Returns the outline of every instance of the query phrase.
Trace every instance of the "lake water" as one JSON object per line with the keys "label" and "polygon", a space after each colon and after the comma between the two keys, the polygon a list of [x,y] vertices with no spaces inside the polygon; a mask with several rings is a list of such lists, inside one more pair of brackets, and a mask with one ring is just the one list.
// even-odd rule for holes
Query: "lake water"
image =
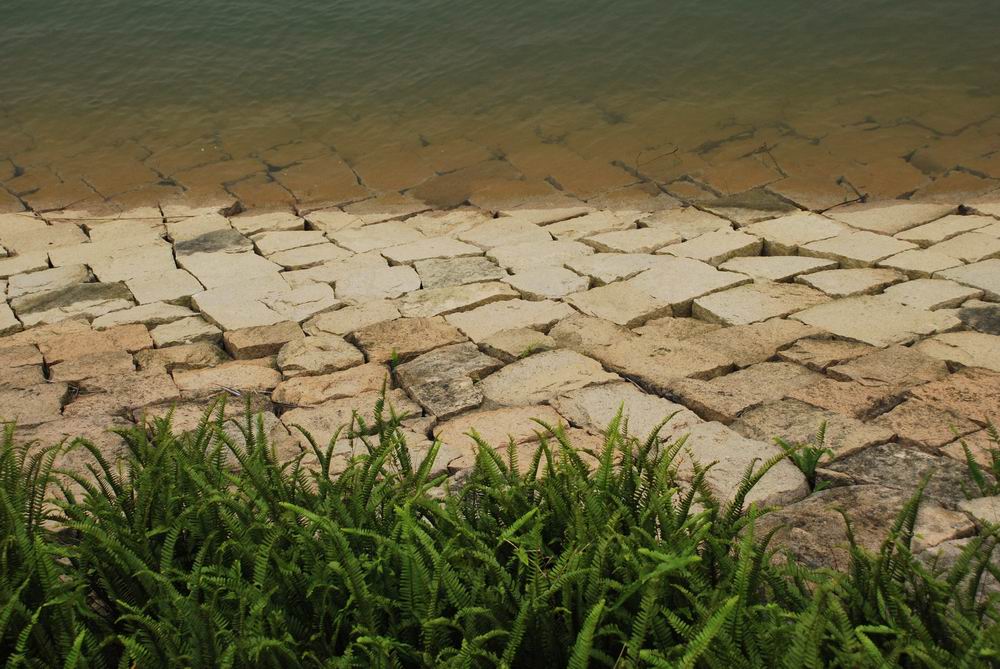
{"label": "lake water", "polygon": [[0,206],[46,208],[110,202],[125,206],[177,198],[200,199],[236,195],[250,205],[331,204],[399,190],[446,205],[479,197],[514,198],[518,186],[533,198],[552,193],[597,201],[637,181],[684,198],[731,196],[758,188],[817,210],[854,197],[974,197],[1000,187],[1000,3],[981,0],[619,0],[464,0],[289,0],[281,3],[259,0],[6,0],[0,30]]}

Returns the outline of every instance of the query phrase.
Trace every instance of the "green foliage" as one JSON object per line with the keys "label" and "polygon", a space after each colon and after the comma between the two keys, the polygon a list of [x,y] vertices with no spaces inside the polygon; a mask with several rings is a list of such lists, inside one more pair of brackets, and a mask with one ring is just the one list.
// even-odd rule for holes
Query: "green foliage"
{"label": "green foliage", "polygon": [[986,434],[991,446],[987,450],[988,460],[985,466],[981,465],[976,459],[974,454],[964,439],[960,440],[966,459],[970,477],[979,493],[973,496],[993,496],[1000,495],[1000,432],[992,422],[987,423]]}
{"label": "green foliage", "polygon": [[[600,452],[576,452],[561,429],[539,423],[540,443],[495,450],[479,441],[475,468],[451,491],[434,463],[437,445],[416,463],[391,411],[379,401],[371,426],[356,418],[348,431],[319,446],[306,432],[311,449],[293,462],[278,463],[260,420],[247,411],[240,440],[224,433],[220,405],[191,434],[174,434],[167,419],[121,433],[127,444],[127,468],[112,467],[87,441],[67,445],[88,452],[97,463],[86,476],[61,473],[52,467],[62,449],[29,450],[17,447],[8,429],[0,456],[0,659],[10,667],[643,667],[995,667],[1000,640],[996,601],[981,598],[979,581],[997,540],[981,536],[949,573],[921,568],[909,552],[919,495],[908,505],[880,553],[871,556],[853,545],[851,570],[845,575],[772,560],[771,537],[754,534],[757,507],[743,508],[746,494],[778,457],[747,473],[731,500],[716,499],[707,486],[705,467],[680,474],[674,460],[685,444],[629,437],[619,416],[609,426]],[[333,444],[347,438],[358,456],[336,475]]]}
{"label": "green foliage", "polygon": [[806,478],[810,489],[817,492],[825,488],[824,484],[816,485],[816,471],[824,455],[832,458],[834,454],[832,450],[825,446],[827,422],[823,421],[818,429],[814,439],[810,442],[794,445],[779,437],[774,440],[785,452],[787,456],[800,470]]}

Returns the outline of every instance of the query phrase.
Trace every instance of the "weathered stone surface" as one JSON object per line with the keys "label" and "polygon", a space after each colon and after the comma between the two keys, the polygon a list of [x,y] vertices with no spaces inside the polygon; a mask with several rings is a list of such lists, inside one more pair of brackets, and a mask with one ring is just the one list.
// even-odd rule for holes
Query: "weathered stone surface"
{"label": "weathered stone surface", "polygon": [[897,406],[890,411],[874,419],[872,424],[887,427],[897,434],[900,445],[915,447],[929,452],[934,452],[957,437],[974,432],[978,429],[977,425],[961,417],[920,400],[910,399]]}
{"label": "weathered stone surface", "polygon": [[602,359],[602,354],[611,346],[618,343],[637,340],[636,336],[627,329],[605,320],[580,314],[576,314],[561,321],[551,328],[548,334],[556,343],[557,347],[569,349],[597,359]]}
{"label": "weathered stone surface", "polygon": [[939,279],[918,279],[890,287],[884,291],[885,295],[905,305],[930,310],[957,307],[969,299],[975,299],[983,295],[983,291],[962,285],[949,280]]}
{"label": "weathered stone surface", "polygon": [[854,381],[866,386],[909,387],[941,379],[948,375],[947,366],[940,361],[905,346],[892,346],[885,349],[873,351],[842,364],[832,366],[827,369],[827,374],[838,381]]}
{"label": "weathered stone surface", "polygon": [[[86,262],[100,282],[108,283],[158,275],[176,269],[172,247],[164,242],[146,244],[136,247],[114,248],[96,257],[91,257]],[[53,258],[54,252],[49,252],[54,266],[79,263],[70,258],[67,262],[58,262]]]}
{"label": "weathered stone surface", "polygon": [[730,374],[709,380],[691,379],[679,379],[670,385],[671,395],[677,397],[680,402],[704,418],[728,424],[744,412],[763,403],[780,399],[791,391],[814,384],[822,378],[820,374],[794,364],[782,362],[764,362]]}
{"label": "weathered stone surface", "polygon": [[483,250],[477,246],[446,237],[434,237],[382,249],[382,254],[390,263],[395,265],[412,264],[418,261],[437,259],[447,259],[482,255]]}
{"label": "weathered stone surface", "polygon": [[501,331],[478,343],[482,350],[489,355],[507,363],[538,353],[554,349],[558,347],[556,340],[545,334],[529,328],[517,328]]}
{"label": "weathered stone surface", "polygon": [[693,426],[703,422],[698,416],[684,407],[662,398],[645,393],[629,383],[617,382],[593,386],[569,392],[554,399],[551,403],[559,413],[577,427],[586,428],[602,434],[621,408],[623,420],[623,428],[627,424],[629,434],[644,441],[660,424],[669,419],[660,429],[658,435],[661,440],[672,440],[683,436]]}
{"label": "weathered stone surface", "polygon": [[26,327],[42,324],[50,324],[78,316],[89,320],[110,312],[134,306],[128,289],[122,283],[81,283],[62,289],[22,296],[11,301],[11,306]]}
{"label": "weathered stone surface", "polygon": [[991,259],[960,267],[944,270],[935,274],[935,278],[949,279],[959,283],[983,290],[987,300],[996,301],[1000,300],[1000,259]]}
{"label": "weathered stone surface", "polygon": [[16,317],[12,309],[8,306],[6,302],[0,302],[0,335],[6,335],[21,330],[23,326],[21,322]]}
{"label": "weathered stone surface", "polygon": [[498,301],[517,298],[519,293],[506,284],[498,282],[486,282],[441,288],[417,290],[406,295],[397,302],[400,313],[407,317],[430,317],[468,310]]}
{"label": "weathered stone surface", "polygon": [[289,212],[270,212],[261,214],[245,214],[230,219],[231,225],[238,231],[247,236],[252,236],[260,233],[272,231],[291,231],[304,229],[305,220]]}
{"label": "weathered stone surface", "polygon": [[665,393],[678,379],[685,378],[709,379],[731,370],[733,365],[728,356],[689,339],[681,340],[643,337],[612,343],[592,353],[608,368],[625,376],[633,378],[648,390],[661,394]]}
{"label": "weathered stone surface", "polygon": [[744,274],[759,279],[774,281],[789,281],[798,276],[838,267],[836,261],[798,256],[757,256],[755,257],[739,257],[733,258],[719,265],[720,269]]}
{"label": "weathered stone surface", "polygon": [[59,363],[50,367],[50,381],[78,384],[84,380],[108,374],[127,374],[135,370],[132,355],[122,349],[115,351],[103,351],[79,357]]}
{"label": "weathered stone surface", "polygon": [[95,318],[92,324],[93,328],[98,330],[105,329],[121,325],[141,323],[151,327],[198,315],[186,307],[159,302],[146,304],[113,312]]}
{"label": "weathered stone surface", "polygon": [[638,335],[672,339],[684,339],[722,329],[721,325],[704,321],[689,317],[664,317],[651,320],[644,325],[637,328],[633,328],[633,332]]}
{"label": "weathered stone surface", "polygon": [[963,501],[959,503],[959,509],[973,518],[976,524],[984,528],[994,527],[1000,525],[1000,496],[993,496],[991,497],[981,497]]}
{"label": "weathered stone surface", "polygon": [[25,273],[30,273],[50,268],[49,267],[48,253],[44,251],[35,251],[2,258],[0,261],[0,278],[6,278]]}
{"label": "weathered stone surface", "polygon": [[[780,527],[772,540],[772,546],[783,546],[802,564],[813,568],[826,567],[843,571],[850,567],[849,545],[844,518],[840,513],[846,512],[851,521],[852,532],[859,547],[871,553],[877,553],[886,538],[887,532],[909,498],[910,493],[877,485],[857,485],[833,488],[816,493],[803,500],[760,518],[757,522],[757,534],[762,535]],[[915,547],[927,547],[964,535],[970,529],[955,512],[927,505],[917,514]]]}
{"label": "weathered stone surface", "polygon": [[14,275],[9,278],[6,292],[8,300],[29,294],[64,289],[77,284],[87,282],[90,277],[89,271],[85,265],[69,265],[25,274]]}
{"label": "weathered stone surface", "polygon": [[796,284],[765,282],[759,282],[710,294],[694,300],[692,310],[694,317],[724,325],[745,325],[774,318],[780,318],[788,315],[828,301],[825,295],[808,287]]}
{"label": "weathered stone surface", "polygon": [[185,270],[176,268],[156,275],[146,275],[126,281],[126,285],[139,304],[146,304],[159,302],[174,303],[185,305],[189,303],[191,296],[204,290],[201,283]]}
{"label": "weathered stone surface", "polygon": [[577,240],[598,234],[635,228],[636,226],[631,217],[623,216],[611,211],[598,211],[547,225],[543,229],[557,239]]}
{"label": "weathered stone surface", "polygon": [[280,266],[252,253],[198,253],[177,258],[179,265],[190,273],[207,289],[236,285],[245,286],[252,284],[257,288],[265,285],[275,288],[287,285],[279,275]]}
{"label": "weathered stone surface", "polygon": [[233,330],[245,328],[271,325],[285,320],[281,315],[266,305],[262,299],[270,290],[270,286],[258,287],[251,281],[244,285],[232,285],[211,289],[195,294],[192,298],[193,305],[207,320],[224,330]]}
{"label": "weathered stone surface", "polygon": [[396,320],[383,322],[368,326],[355,331],[352,336],[353,342],[363,350],[369,362],[406,361],[420,354],[442,346],[459,343],[467,339],[462,333],[451,324],[440,318],[404,318]]}
{"label": "weathered stone surface", "polygon": [[990,259],[1000,258],[1000,238],[976,232],[969,232],[930,246],[928,251],[952,257],[967,263],[975,263]]}
{"label": "weathered stone surface", "polygon": [[445,317],[448,322],[460,330],[473,341],[479,342],[505,329],[525,327],[544,331],[560,320],[576,313],[567,304],[550,301],[528,301],[516,299],[492,303],[466,312],[452,314]]}
{"label": "weathered stone surface", "polygon": [[187,239],[175,241],[174,250],[178,257],[198,253],[227,253],[232,254],[252,252],[254,247],[252,241],[237,231],[229,228],[206,232],[201,235]]}
{"label": "weathered stone surface", "polygon": [[398,367],[395,373],[402,388],[431,415],[443,420],[465,411],[479,407],[483,399],[483,393],[480,387],[473,383],[502,367],[502,362],[480,352],[474,343],[466,342],[440,348],[422,355]]}
{"label": "weathered stone surface", "polygon": [[732,258],[740,256],[758,256],[763,248],[763,243],[760,238],[740,231],[728,231],[724,230],[704,234],[691,240],[661,248],[659,253],[695,259],[717,266]]}
{"label": "weathered stone surface", "polygon": [[528,243],[514,244],[495,247],[487,253],[487,257],[502,267],[510,269],[513,273],[534,267],[542,267],[561,266],[573,259],[594,253],[594,249],[588,245],[575,241],[559,240],[545,243]]}
{"label": "weathered stone surface", "polygon": [[407,223],[398,221],[390,221],[357,228],[348,228],[333,232],[328,232],[327,236],[338,245],[356,253],[361,253],[420,241],[425,239],[424,235]]}
{"label": "weathered stone surface", "polygon": [[565,268],[557,267],[545,268],[539,267],[524,270],[513,276],[505,277],[505,281],[513,287],[521,297],[530,300],[542,300],[557,299],[573,293],[586,290],[590,284],[589,279]]}
{"label": "weathered stone surface", "polygon": [[150,334],[157,348],[182,344],[207,343],[222,343],[222,331],[218,328],[200,317],[191,317],[156,326],[151,330]]}
{"label": "weathered stone surface", "polygon": [[356,348],[337,335],[321,335],[302,338],[296,337],[281,346],[277,354],[276,364],[286,379],[301,376],[327,374],[363,364],[365,360],[363,354]]}
{"label": "weathered stone surface", "polygon": [[862,268],[822,271],[797,278],[797,282],[810,286],[836,298],[879,293],[886,287],[906,280],[906,276],[892,269]]}
{"label": "weathered stone surface", "polygon": [[794,314],[794,318],[842,337],[882,347],[897,343],[908,343],[922,336],[954,329],[960,326],[960,321],[955,317],[901,305],[884,296],[858,296],[822,304]]}
{"label": "weathered stone surface", "polygon": [[15,422],[18,426],[27,427],[60,419],[62,405],[67,399],[69,388],[66,383],[44,383],[22,389],[0,390],[0,422]]}
{"label": "weathered stone surface", "polygon": [[844,233],[835,237],[806,244],[799,248],[800,255],[832,259],[838,261],[845,268],[856,268],[869,267],[889,257],[918,247],[912,243],[865,231]]}
{"label": "weathered stone surface", "polygon": [[955,315],[968,327],[980,332],[996,336],[1000,334],[1000,304],[985,303],[972,306],[965,304]]}
{"label": "weathered stone surface", "polygon": [[552,237],[549,232],[533,223],[507,217],[503,217],[484,222],[468,230],[458,234],[458,239],[464,242],[475,245],[483,249],[489,249],[499,246],[528,243],[541,243],[551,241]]}
{"label": "weathered stone surface", "polygon": [[555,350],[532,356],[511,364],[486,378],[480,384],[486,402],[491,406],[512,406],[542,403],[564,393],[584,387],[617,379],[616,375],[604,372],[599,362],[572,351],[564,350]]}
{"label": "weathered stone surface", "polygon": [[676,231],[667,227],[647,227],[643,228],[597,234],[583,239],[583,242],[593,247],[599,252],[610,253],[641,254],[652,254],[666,246],[682,242],[682,236]]}
{"label": "weathered stone surface", "polygon": [[674,315],[685,315],[689,312],[691,303],[699,297],[745,284],[752,280],[747,276],[730,272],[723,272],[705,263],[687,258],[675,258],[642,273],[628,281],[635,287],[645,292],[652,297],[667,303],[673,307]]}
{"label": "weathered stone surface", "polygon": [[380,392],[383,387],[391,388],[392,384],[389,370],[386,366],[376,363],[367,363],[330,373],[311,376],[297,376],[283,381],[276,386],[271,396],[273,401],[279,404],[294,406],[316,406],[334,400],[351,398],[356,396]]}
{"label": "weathered stone surface", "polygon": [[206,397],[224,392],[247,393],[270,391],[281,381],[281,374],[276,370],[252,360],[239,360],[220,364],[216,367],[188,370],[176,370],[171,373],[173,378],[183,397]]}
{"label": "weathered stone surface", "polygon": [[313,267],[282,272],[281,276],[291,288],[298,288],[302,286],[317,283],[334,284],[343,279],[354,275],[358,273],[387,268],[389,263],[380,255],[372,251],[371,253],[358,254],[346,259],[328,261]]}
{"label": "weathered stone surface", "polygon": [[463,459],[461,469],[474,465],[475,443],[468,434],[474,430],[483,442],[497,449],[503,449],[511,439],[516,444],[525,444],[538,441],[540,435],[545,436],[548,432],[538,421],[555,427],[566,422],[552,407],[542,405],[511,407],[492,410],[470,412],[449,420],[437,424],[433,431],[435,437],[446,444],[468,448],[467,458]]}
{"label": "weathered stone surface", "polygon": [[777,352],[778,357],[783,360],[800,364],[816,371],[824,371],[829,367],[847,362],[865,354],[873,352],[874,348],[866,344],[856,342],[826,339],[807,338],[799,341],[788,348]]}
{"label": "weathered stone surface", "polygon": [[817,472],[817,481],[828,481],[833,486],[877,485],[896,490],[908,496],[912,496],[923,477],[932,474],[924,491],[924,504],[954,510],[966,497],[963,490],[968,484],[967,472],[962,464],[948,458],[929,454],[902,443],[883,443],[854,453],[827,464]]}
{"label": "weathered stone surface", "polygon": [[400,318],[400,313],[393,303],[383,300],[373,300],[354,306],[348,306],[338,310],[321,314],[306,322],[303,327],[306,333],[313,335],[325,333],[341,335],[345,335],[368,326]]}
{"label": "weathered stone surface", "polygon": [[974,332],[950,332],[932,337],[916,344],[914,348],[925,354],[945,361],[950,365],[968,367],[980,367],[1000,372],[1000,340],[997,336]]}
{"label": "weathered stone surface", "polygon": [[722,230],[732,230],[732,224],[726,219],[708,212],[692,207],[663,209],[639,220],[640,227],[667,229],[677,234],[684,240],[689,240],[707,233]]}
{"label": "weathered stone surface", "polygon": [[395,267],[375,268],[361,271],[344,277],[336,282],[336,291],[338,298],[359,301],[395,298],[420,288],[420,278],[411,266],[397,266]]}
{"label": "weathered stone surface", "polygon": [[764,253],[770,256],[783,256],[796,255],[799,247],[809,243],[834,237],[847,231],[843,225],[816,214],[805,212],[768,220],[748,226],[745,231],[762,239]]}
{"label": "weathered stone surface", "polygon": [[298,324],[293,321],[283,321],[270,325],[246,328],[229,331],[224,334],[224,342],[226,350],[236,359],[255,359],[275,355],[287,343],[305,336]]}
{"label": "weathered stone surface", "polygon": [[216,212],[212,212],[184,218],[168,218],[166,225],[166,230],[169,238],[175,243],[192,240],[209,233],[231,229],[231,225],[225,217]]}
{"label": "weathered stone surface", "polygon": [[984,426],[989,423],[1000,424],[1000,373],[976,368],[967,368],[958,372],[912,389],[910,393],[914,398],[943,410],[948,411]]}
{"label": "weathered stone surface", "polygon": [[503,279],[507,274],[501,268],[487,258],[481,257],[464,257],[451,259],[418,261],[413,264],[420,278],[423,288],[428,289],[440,288],[464,285],[478,282],[495,281]]}
{"label": "weathered stone surface", "polygon": [[664,257],[646,254],[602,253],[598,253],[566,261],[566,267],[579,274],[590,278],[599,286],[626,279],[636,276],[644,271],[664,263]]}
{"label": "weathered stone surface", "polygon": [[335,298],[334,291],[329,285],[317,283],[309,285],[305,285],[289,290],[285,290],[267,293],[260,298],[260,302],[275,313],[282,319],[300,323],[318,314],[337,309],[343,305],[341,301]]}
{"label": "weathered stone surface", "polygon": [[894,235],[904,230],[910,229],[947,215],[955,210],[955,206],[926,203],[916,203],[889,201],[852,205],[836,208],[828,212],[827,215],[854,228],[889,235]]}
{"label": "weathered stone surface", "polygon": [[912,242],[924,248],[955,237],[963,233],[986,227],[997,220],[987,216],[975,216],[949,215],[933,221],[898,233],[894,235],[897,239]]}
{"label": "weathered stone surface", "polygon": [[[706,483],[721,500],[731,500],[747,468],[754,460],[765,461],[781,453],[780,448],[773,444],[747,439],[718,422],[708,422],[692,426],[684,448],[677,458],[682,476],[691,471],[692,462],[705,466],[715,463],[706,475]],[[788,459],[781,461],[766,474],[746,497],[746,503],[764,506],[791,504],[809,494],[809,488],[804,476]]]}
{"label": "weathered stone surface", "polygon": [[49,365],[99,352],[125,351],[132,352],[151,347],[153,343],[144,325],[134,325],[120,326],[101,332],[88,330],[61,334],[41,338],[37,343],[39,350]]}
{"label": "weathered stone surface", "polygon": [[672,315],[671,306],[626,283],[613,283],[569,296],[566,301],[585,314],[601,318],[629,328],[639,326],[651,319]]}
{"label": "weathered stone surface", "polygon": [[896,254],[878,262],[876,266],[897,270],[912,279],[919,278],[928,278],[938,272],[963,265],[960,261],[947,255],[924,249],[915,249]]}
{"label": "weathered stone surface", "polygon": [[170,372],[176,370],[197,369],[215,366],[230,359],[222,349],[213,344],[202,342],[139,351],[135,356],[135,360],[139,368],[143,370],[159,369],[165,372]]}
{"label": "weathered stone surface", "polygon": [[[308,431],[319,444],[328,442],[339,429],[349,430],[356,412],[369,428],[374,425],[374,408],[380,397],[380,391],[356,393],[344,398],[331,400],[315,406],[293,409],[281,415],[282,421],[303,446],[308,448],[307,441],[295,427],[297,425]],[[398,416],[420,416],[420,407],[408,399],[401,390],[391,390],[386,393],[386,416],[391,406]],[[317,380],[323,377],[304,377],[295,381]]]}
{"label": "weathered stone surface", "polygon": [[318,244],[291,249],[274,253],[267,256],[269,260],[279,265],[286,270],[300,270],[317,267],[326,263],[348,260],[354,255],[330,243]]}
{"label": "weathered stone surface", "polygon": [[818,408],[796,400],[788,399],[768,402],[745,411],[730,425],[732,429],[748,438],[764,441],[780,438],[793,445],[804,444],[819,445],[816,440],[820,426],[825,424],[825,436],[822,446],[833,450],[833,459],[841,458],[873,446],[891,441],[896,434],[886,427],[868,424],[847,416]]}
{"label": "weathered stone surface", "polygon": [[992,452],[1000,447],[990,436],[986,430],[982,430],[952,441],[939,449],[941,454],[967,466],[968,458],[964,449],[968,448],[974,460],[982,467],[991,468],[993,460]]}
{"label": "weathered stone surface", "polygon": [[826,378],[812,385],[797,389],[787,394],[788,399],[796,399],[817,407],[862,420],[867,420],[889,410],[903,400],[904,390],[896,386],[873,386],[863,385],[857,382],[844,382]]}
{"label": "weathered stone surface", "polygon": [[295,231],[269,231],[256,234],[253,238],[253,245],[261,255],[266,256],[293,249],[322,244],[327,242],[325,235],[320,231],[293,230]]}

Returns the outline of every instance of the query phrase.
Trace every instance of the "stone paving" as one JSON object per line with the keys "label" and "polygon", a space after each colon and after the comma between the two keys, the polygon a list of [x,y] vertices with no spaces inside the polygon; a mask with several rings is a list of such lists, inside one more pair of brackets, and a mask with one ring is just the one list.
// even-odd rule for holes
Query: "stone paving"
{"label": "stone paving", "polygon": [[[472,427],[492,445],[530,448],[542,429],[533,419],[564,425],[578,445],[597,448],[601,431],[622,405],[632,432],[643,436],[669,414],[663,437],[690,435],[679,466],[715,462],[707,482],[723,499],[730,495],[748,463],[780,453],[772,437],[808,442],[825,420],[831,451],[818,475],[833,488],[813,495],[793,463],[784,461],[763,478],[751,500],[785,507],[768,522],[789,521],[779,537],[809,561],[842,565],[844,536],[834,508],[841,504],[859,512],[858,538],[871,548],[924,473],[935,472],[919,522],[919,548],[956,548],[996,513],[998,499],[964,501],[961,438],[985,458],[987,422],[1000,418],[1000,205],[883,203],[846,205],[827,212],[744,211],[738,216],[683,205],[647,210],[576,207],[491,210],[467,205],[443,211],[408,205],[239,213],[212,208],[145,207],[107,219],[72,211],[0,214],[0,335],[0,414],[18,424],[19,438],[53,443],[70,436],[88,436],[112,459],[122,444],[107,428],[165,414],[173,406],[176,427],[191,429],[212,397],[227,393],[235,416],[248,396],[263,413],[280,458],[298,455],[305,444],[297,425],[326,440],[356,412],[368,417],[383,385],[417,451],[443,440],[441,470],[458,477],[473,461]],[[336,447],[341,464],[351,455],[345,440]],[[84,466],[78,453],[65,456],[67,467]]]}

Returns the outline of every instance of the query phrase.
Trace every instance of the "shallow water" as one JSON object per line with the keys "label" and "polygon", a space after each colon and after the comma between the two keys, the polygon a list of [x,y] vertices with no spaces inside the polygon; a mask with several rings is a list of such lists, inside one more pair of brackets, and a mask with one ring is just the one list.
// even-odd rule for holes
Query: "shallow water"
{"label": "shallow water", "polygon": [[[289,2],[160,0],[7,0],[0,29],[0,155],[11,162],[0,174],[6,188],[31,206],[65,206],[74,198],[114,198],[141,188],[152,199],[183,193],[214,193],[243,177],[231,169],[183,173],[218,160],[252,158],[265,166],[246,172],[262,184],[280,183],[280,169],[331,152],[355,167],[380,148],[369,174],[399,171],[399,156],[439,146],[430,171],[405,168],[397,179],[357,174],[369,191],[406,190],[431,176],[496,156],[506,156],[520,180],[541,181],[585,199],[629,181],[598,169],[585,188],[558,173],[586,169],[576,158],[631,171],[664,186],[680,178],[686,191],[726,195],[793,177],[835,201],[837,190],[874,197],[908,196],[947,176],[940,186],[985,193],[1000,186],[1000,68],[1000,3],[980,0],[846,0],[836,3],[796,0],[627,0],[613,3],[588,0],[368,0],[294,0]],[[172,150],[195,157],[159,159]]]}

